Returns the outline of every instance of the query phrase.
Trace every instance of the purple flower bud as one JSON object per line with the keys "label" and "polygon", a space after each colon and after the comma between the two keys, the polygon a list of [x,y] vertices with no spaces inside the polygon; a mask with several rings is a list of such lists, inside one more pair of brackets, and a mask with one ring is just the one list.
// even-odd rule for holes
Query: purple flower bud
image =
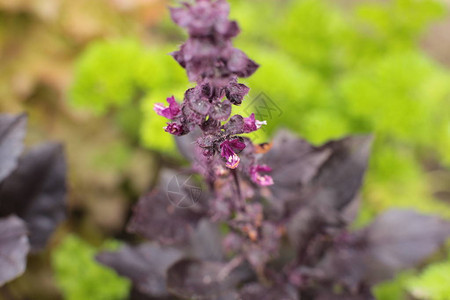
{"label": "purple flower bud", "polygon": [[174,119],[180,112],[180,106],[175,100],[174,96],[167,98],[167,100],[169,104],[168,108],[161,103],[157,103],[154,105],[154,109],[157,114],[161,116],[165,117],[169,119]]}
{"label": "purple flower bud", "polygon": [[258,185],[265,186],[271,185],[273,184],[273,180],[271,176],[267,175],[262,175],[258,173],[261,172],[269,172],[272,170],[269,166],[265,165],[255,165],[250,168],[250,176],[253,182],[257,183]]}
{"label": "purple flower bud", "polygon": [[237,35],[240,31],[238,24],[234,21],[228,20],[229,6],[225,0],[198,0],[191,4],[186,3],[181,7],[171,8],[171,14],[173,21],[188,31],[190,38],[180,47],[179,51],[172,53],[173,58],[187,71],[190,80],[200,83],[206,79],[219,79],[226,78],[229,80],[234,76],[245,77],[249,76],[259,67],[256,63],[248,58],[246,54],[232,46],[231,39]]}
{"label": "purple flower bud", "polygon": [[237,150],[239,151],[244,149],[246,144],[242,142],[238,139],[234,139],[232,140],[227,140],[221,143],[220,146],[221,151],[221,155],[226,161],[226,166],[231,169],[234,169],[238,167],[240,160],[239,156],[233,151]]}
{"label": "purple flower bud", "polygon": [[245,95],[247,95],[249,91],[249,89],[246,85],[238,83],[234,80],[229,83],[225,90],[226,96],[230,101],[232,103],[235,105],[240,105]]}
{"label": "purple flower bud", "polygon": [[174,8],[170,9],[172,20],[181,27],[186,28],[191,36],[208,36],[215,32],[230,37],[234,36],[239,32],[236,28],[236,25],[232,24],[227,19],[229,12],[229,6],[227,2],[223,0],[214,1],[208,0],[198,0],[194,5],[184,4],[184,7]]}
{"label": "purple flower bud", "polygon": [[184,131],[183,125],[178,122],[170,122],[172,123],[167,123],[168,125],[164,128],[166,132],[170,133],[174,135],[179,136],[183,135],[187,133],[185,129]]}
{"label": "purple flower bud", "polygon": [[255,119],[255,116],[253,112],[249,117],[245,118],[244,119],[244,131],[245,133],[249,133],[255,131],[260,128],[261,128],[262,125],[267,125],[267,122],[265,121],[260,121]]}

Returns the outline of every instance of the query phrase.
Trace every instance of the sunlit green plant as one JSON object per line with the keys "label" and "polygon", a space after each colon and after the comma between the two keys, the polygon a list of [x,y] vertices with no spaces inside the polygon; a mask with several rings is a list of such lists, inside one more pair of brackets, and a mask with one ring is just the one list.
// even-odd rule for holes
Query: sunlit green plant
{"label": "sunlit green plant", "polygon": [[[64,299],[73,300],[83,300],[87,299],[98,300],[113,300],[126,299],[130,288],[130,284],[128,280],[118,276],[115,272],[103,266],[96,262],[94,257],[99,249],[95,248],[79,238],[73,235],[68,235],[54,252],[52,258],[52,264],[55,272],[55,276],[60,288],[64,295]],[[119,246],[117,242],[111,241],[104,244],[100,249],[107,250],[114,250]]]}

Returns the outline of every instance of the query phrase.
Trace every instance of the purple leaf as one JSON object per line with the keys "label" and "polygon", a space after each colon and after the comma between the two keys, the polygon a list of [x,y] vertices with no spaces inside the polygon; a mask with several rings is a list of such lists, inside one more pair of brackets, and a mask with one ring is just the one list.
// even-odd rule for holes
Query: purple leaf
{"label": "purple leaf", "polygon": [[217,262],[211,262],[188,259],[184,259],[177,262],[168,270],[167,285],[170,292],[184,299],[236,299],[234,287],[242,278],[238,275],[230,274],[226,264]]}
{"label": "purple leaf", "polygon": [[222,239],[219,231],[216,225],[210,222],[203,218],[199,223],[195,231],[191,236],[190,243],[194,254],[196,258],[211,261],[222,261],[224,257],[222,246]]}
{"label": "purple leaf", "polygon": [[450,236],[450,222],[442,220],[436,217],[424,215],[408,210],[390,210],[381,215],[369,226],[353,235],[349,244],[334,248],[323,261],[321,268],[329,278],[343,283],[352,288],[356,288],[362,283],[372,285],[391,278],[399,271],[414,267],[435,252]]}
{"label": "purple leaf", "polygon": [[244,98],[248,93],[249,92],[249,88],[243,84],[239,83],[236,82],[238,81],[231,81],[225,89],[226,95],[229,101],[235,105],[240,105],[242,102]]}
{"label": "purple leaf", "polygon": [[15,116],[2,114],[0,117],[0,182],[8,176],[16,167],[19,156],[23,150],[23,142],[26,132],[26,128],[27,118],[25,114]]}
{"label": "purple leaf", "polygon": [[196,87],[198,88],[194,88],[188,89],[185,93],[185,100],[193,111],[203,116],[207,115],[211,109],[211,104],[208,100],[208,99],[202,96],[202,92],[200,88]]}
{"label": "purple leaf", "polygon": [[331,155],[321,167],[317,175],[313,180],[312,185],[319,188],[330,196],[332,203],[329,203],[335,208],[341,210],[351,202],[357,195],[360,188],[367,165],[372,143],[372,136],[362,136],[352,136],[339,140],[330,142],[322,146],[323,149],[330,149]]}
{"label": "purple leaf", "polygon": [[26,225],[22,220],[15,216],[8,216],[10,217],[0,219],[0,286],[13,279],[21,275],[25,271],[26,265],[26,259],[29,249],[29,241],[28,241]]}
{"label": "purple leaf", "polygon": [[140,292],[146,295],[154,297],[165,297],[169,295],[166,288],[166,273],[168,269],[172,264],[181,259],[183,255],[181,251],[175,248],[165,247],[161,246],[156,243],[146,243],[135,247],[123,246],[118,252],[103,252],[97,255],[96,259],[101,263],[115,270],[120,275],[129,278]]}
{"label": "purple leaf", "polygon": [[433,216],[423,215],[413,211],[407,210],[390,210],[377,217],[375,221],[366,229],[362,233],[367,239],[368,249],[366,254],[366,262],[368,265],[368,281],[374,283],[388,279],[397,272],[404,269],[412,268],[435,252],[438,248],[442,246],[446,239],[450,238],[450,222],[438,218]]}
{"label": "purple leaf", "polygon": [[[195,226],[202,216],[202,213],[194,210],[195,207],[184,208],[176,206],[176,199],[168,197],[167,191],[159,190],[142,197],[133,210],[133,216],[128,225],[128,231],[139,234],[149,239],[156,239],[163,243],[168,244],[187,241]],[[181,185],[173,187],[175,188],[169,192],[178,193],[179,197],[189,197]]]}
{"label": "purple leaf", "polygon": [[227,66],[230,71],[234,74],[240,77],[249,77],[258,69],[259,65],[255,62],[247,57],[245,53],[238,49],[234,48],[232,51],[228,61],[227,62]]}
{"label": "purple leaf", "polygon": [[196,150],[197,146],[196,140],[200,137],[202,133],[200,129],[196,128],[195,130],[191,131],[189,135],[180,136],[176,136],[175,139],[177,147],[179,151],[185,158],[191,162],[193,162],[197,160]]}
{"label": "purple leaf", "polygon": [[350,219],[347,208],[353,207],[352,200],[356,200],[367,165],[372,137],[368,136],[354,136],[335,141],[316,147],[286,131],[281,131],[275,136],[272,149],[265,155],[263,162],[273,169],[270,175],[273,179],[274,185],[270,187],[273,196],[269,199],[272,207],[268,214],[275,219],[288,215],[287,231],[290,241],[299,251],[305,249],[318,232],[326,226],[344,227]]}
{"label": "purple leaf", "polygon": [[298,196],[302,189],[310,183],[312,179],[317,173],[320,167],[331,154],[330,149],[314,147],[304,140],[295,136],[291,132],[283,130],[277,133],[273,141],[273,146],[269,152],[265,154],[262,162],[272,168],[271,175],[275,184],[271,186],[275,199],[274,205],[280,205],[290,200],[297,200]]}
{"label": "purple leaf", "polygon": [[329,220],[335,221],[341,219],[348,219],[343,212],[357,196],[365,172],[370,151],[371,137],[367,136],[354,136],[331,142],[319,147],[314,147],[304,140],[297,138],[292,134],[286,131],[281,131],[275,136],[272,149],[263,157],[263,162],[273,169],[270,175],[273,179],[274,185],[270,187],[273,196],[269,199],[272,206],[271,215],[280,217],[287,213],[294,214],[302,207],[309,206],[314,218],[322,216]]}
{"label": "purple leaf", "polygon": [[226,124],[223,125],[224,130],[226,135],[230,135],[241,134],[244,132],[245,124],[244,119],[242,116],[238,115],[233,115]]}
{"label": "purple leaf", "polygon": [[56,227],[65,217],[66,177],[66,165],[62,145],[50,143],[35,147],[20,159],[18,168],[4,181],[0,187],[0,216],[12,214],[16,214],[26,221],[30,234],[30,243],[33,250],[39,250],[45,247],[48,239]]}
{"label": "purple leaf", "polygon": [[292,286],[286,285],[275,285],[268,287],[266,287],[258,283],[252,283],[248,284],[242,288],[239,294],[241,299],[250,300],[271,300],[275,299],[280,300],[298,300],[299,298],[296,290]]}

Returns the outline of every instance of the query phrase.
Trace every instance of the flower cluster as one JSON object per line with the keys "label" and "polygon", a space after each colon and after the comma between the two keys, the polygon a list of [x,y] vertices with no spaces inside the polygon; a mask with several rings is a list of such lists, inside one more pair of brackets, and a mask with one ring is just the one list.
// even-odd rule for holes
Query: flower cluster
{"label": "flower cluster", "polygon": [[[249,91],[248,87],[238,82],[237,77],[247,77],[254,73],[259,66],[241,51],[232,46],[231,39],[239,33],[239,28],[236,21],[228,21],[229,7],[225,0],[216,1],[201,0],[192,5],[184,2],[183,7],[171,8],[171,14],[173,21],[188,31],[190,37],[178,50],[172,54],[175,59],[186,70],[190,80],[196,82],[196,86],[186,90],[182,104],[177,103],[174,97],[167,98],[168,106],[158,103],[154,107],[156,113],[171,120],[164,130],[176,136],[185,135],[199,127],[203,133],[198,139],[196,144],[202,150],[195,152],[202,154],[197,157],[197,163],[206,168],[220,170],[220,174],[224,173],[219,167],[220,161],[214,159],[215,154],[219,154],[226,168],[231,169],[237,169],[241,160],[238,154],[251,144],[251,140],[242,138],[240,134],[249,133],[257,130],[267,122],[256,120],[253,113],[248,117],[243,117],[239,115],[230,116],[233,105],[240,105]],[[269,175],[260,175],[260,172],[270,172],[270,167],[257,165],[256,160],[249,158],[256,163],[248,165],[246,170],[241,170],[246,174],[257,184],[265,186],[274,183]],[[217,174],[209,172],[209,181],[214,182]]]}

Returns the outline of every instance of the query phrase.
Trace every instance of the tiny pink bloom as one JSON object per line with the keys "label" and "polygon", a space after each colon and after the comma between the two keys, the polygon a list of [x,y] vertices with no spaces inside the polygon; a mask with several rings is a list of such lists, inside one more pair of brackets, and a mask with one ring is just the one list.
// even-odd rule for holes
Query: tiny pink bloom
{"label": "tiny pink bloom", "polygon": [[169,103],[169,107],[164,106],[164,104],[160,103],[155,103],[154,108],[155,112],[159,115],[165,117],[169,119],[174,119],[180,112],[180,107],[178,103],[175,100],[174,96],[167,98],[167,102]]}
{"label": "tiny pink bloom", "polygon": [[246,147],[245,144],[238,139],[233,139],[235,140],[227,140],[221,143],[220,146],[221,151],[221,155],[226,161],[226,166],[231,169],[234,169],[238,167],[240,160],[239,156],[233,151],[238,150],[242,150]]}
{"label": "tiny pink bloom", "polygon": [[265,121],[260,121],[255,119],[255,116],[253,112],[249,117],[245,118],[244,119],[244,133],[249,133],[255,131],[260,128],[261,128],[262,125],[267,125],[267,122]]}
{"label": "tiny pink bloom", "polygon": [[257,166],[252,166],[250,169],[250,174],[252,181],[262,186],[268,186],[273,184],[273,180],[271,176],[267,175],[261,175],[260,172],[269,172],[272,170],[269,166],[265,165],[255,165]]}
{"label": "tiny pink bloom", "polygon": [[171,122],[173,123],[167,123],[168,125],[164,128],[166,132],[168,132],[174,135],[179,136],[183,135],[185,132],[182,125],[176,122]]}

